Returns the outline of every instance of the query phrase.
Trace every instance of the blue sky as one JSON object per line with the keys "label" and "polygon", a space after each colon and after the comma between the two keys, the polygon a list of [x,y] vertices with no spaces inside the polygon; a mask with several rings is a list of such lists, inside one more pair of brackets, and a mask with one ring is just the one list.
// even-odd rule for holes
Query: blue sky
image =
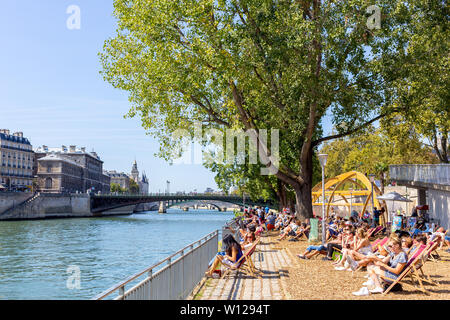
{"label": "blue sky", "polygon": [[[23,131],[25,137],[29,138],[34,147],[45,145],[52,147],[73,145],[84,146],[90,151],[94,149],[103,160],[105,169],[130,172],[132,163],[136,157],[140,171],[145,170],[149,178],[151,192],[163,191],[166,187],[166,180],[171,181],[171,191],[204,191],[208,186],[217,189],[214,179],[214,175],[200,165],[171,165],[153,155],[159,148],[158,142],[147,136],[138,119],[123,119],[129,108],[126,92],[117,90],[104,81],[99,73],[101,66],[97,55],[102,49],[104,40],[114,35],[116,27],[113,15],[113,0],[2,0],[0,6],[0,127],[16,131]],[[65,24],[70,15],[65,12],[70,5],[77,5],[81,11],[81,28],[77,30],[69,30]]]}

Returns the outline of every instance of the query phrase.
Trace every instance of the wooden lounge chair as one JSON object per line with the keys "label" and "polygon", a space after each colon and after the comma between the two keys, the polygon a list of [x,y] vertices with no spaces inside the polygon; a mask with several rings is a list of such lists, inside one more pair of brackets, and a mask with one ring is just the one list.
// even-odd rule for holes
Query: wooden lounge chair
{"label": "wooden lounge chair", "polygon": [[257,246],[260,242],[260,238],[257,238],[253,243],[251,247],[250,247],[246,250],[238,261],[232,266],[230,266],[223,264],[222,265],[225,269],[226,270],[222,273],[222,277],[224,277],[229,274],[230,271],[235,270],[240,270],[251,275],[253,278],[257,272],[258,274],[259,272],[254,265],[253,261],[252,261],[251,257],[255,251]]}
{"label": "wooden lounge chair", "polygon": [[428,259],[430,254],[437,248],[439,244],[438,243],[430,242],[425,250],[425,252],[423,253],[421,261],[414,267],[418,270],[410,275],[418,281],[420,281],[418,280],[434,285],[439,285],[439,282],[437,281],[432,280],[431,277],[425,274],[422,267]]}
{"label": "wooden lounge chair", "polygon": [[368,231],[368,238],[370,238],[376,236],[377,232],[378,233],[384,228],[381,226],[376,226],[378,227],[370,228]]}
{"label": "wooden lounge chair", "polygon": [[376,236],[386,228],[382,226],[377,226],[375,230],[372,234],[372,237],[375,237]]}
{"label": "wooden lounge chair", "polygon": [[[393,281],[393,279],[387,278],[383,276],[380,276],[385,282],[390,283],[389,287],[384,290],[383,295],[388,294],[395,285],[400,283],[403,285],[414,288],[414,289],[418,289],[427,294],[429,292],[423,287],[422,278],[416,276],[417,274],[417,267],[421,263],[423,254],[425,254],[430,247],[427,245],[421,245],[412,256],[408,261],[403,270],[397,279]],[[404,281],[407,276],[409,276],[413,284],[410,284]],[[414,280],[417,280],[420,286],[418,287],[414,285]]]}

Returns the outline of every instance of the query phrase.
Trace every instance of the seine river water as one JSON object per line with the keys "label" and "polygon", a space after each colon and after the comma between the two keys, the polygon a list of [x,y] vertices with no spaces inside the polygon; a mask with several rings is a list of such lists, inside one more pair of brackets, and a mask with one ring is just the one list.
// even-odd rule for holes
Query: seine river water
{"label": "seine river water", "polygon": [[[169,209],[167,214],[152,212],[107,218],[93,218],[0,222],[0,299],[89,299],[130,276],[163,259],[187,245],[222,227],[224,223],[233,217],[233,213],[204,210],[193,210],[186,212],[176,209]],[[73,274],[68,269],[70,265],[80,269],[80,289],[69,289],[67,285],[69,276]]]}

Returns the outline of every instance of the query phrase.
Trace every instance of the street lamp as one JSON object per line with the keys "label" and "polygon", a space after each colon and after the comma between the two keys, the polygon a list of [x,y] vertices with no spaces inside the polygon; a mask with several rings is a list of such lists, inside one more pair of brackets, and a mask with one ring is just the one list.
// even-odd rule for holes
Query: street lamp
{"label": "street lamp", "polygon": [[319,154],[318,156],[320,164],[322,168],[322,245],[324,245],[326,240],[325,237],[326,237],[325,226],[325,181],[324,170],[327,160],[328,155],[326,154]]}
{"label": "street lamp", "polygon": [[372,208],[372,214],[373,216],[374,208],[374,193],[373,189],[374,189],[373,187],[375,179],[375,175],[373,174],[369,174],[369,179],[371,183],[371,192]]}

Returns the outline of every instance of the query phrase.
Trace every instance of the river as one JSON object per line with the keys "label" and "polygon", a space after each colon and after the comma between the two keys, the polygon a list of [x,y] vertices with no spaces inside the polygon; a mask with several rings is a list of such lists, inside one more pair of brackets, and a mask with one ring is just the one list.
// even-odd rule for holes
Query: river
{"label": "river", "polygon": [[[55,299],[78,300],[91,298],[115,284],[163,259],[187,245],[222,227],[224,223],[233,217],[233,213],[204,210],[191,210],[187,212],[177,209],[168,209],[168,214],[159,214],[155,212],[149,212],[117,217],[23,221],[0,221],[0,299],[40,300]],[[80,270],[80,288],[71,288],[68,280],[75,270]]]}

